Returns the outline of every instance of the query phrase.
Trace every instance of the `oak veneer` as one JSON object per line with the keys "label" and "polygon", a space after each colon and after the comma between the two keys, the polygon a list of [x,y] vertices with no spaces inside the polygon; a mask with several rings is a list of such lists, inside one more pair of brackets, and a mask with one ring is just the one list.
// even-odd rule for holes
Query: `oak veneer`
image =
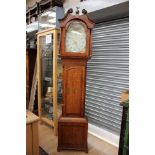
{"label": "oak veneer", "polygon": [[[69,8],[69,10],[65,17],[60,20],[61,34],[61,39],[60,54],[62,61],[63,67],[62,86],[63,90],[62,95],[63,100],[62,111],[62,116],[60,116],[58,123],[58,144],[57,151],[64,150],[78,150],[88,152],[87,140],[88,130],[88,122],[85,116],[85,108],[86,74],[86,68],[88,59],[91,57],[91,33],[94,23],[90,20],[86,14],[82,15],[78,15],[79,11],[76,12],[76,15],[72,15],[73,10]],[[73,33],[79,34],[85,36],[84,45],[85,48],[78,47],[74,48],[73,47],[74,51],[65,51],[69,49],[64,47],[69,46],[66,42],[67,41],[66,38],[68,31],[69,27],[73,22],[76,26],[79,22],[82,26],[82,30],[78,33],[78,29],[74,27]],[[75,40],[74,42],[77,46],[79,40]],[[76,50],[78,49],[83,51]],[[72,47],[72,42],[71,45]]]}
{"label": "oak veneer", "polygon": [[60,134],[58,138],[59,148],[58,146],[58,151],[67,149],[70,150],[79,150],[83,151],[88,152],[87,141],[87,140],[88,122],[86,118],[80,118],[64,117],[60,117],[59,121],[59,125],[58,127],[59,131],[58,131]]}

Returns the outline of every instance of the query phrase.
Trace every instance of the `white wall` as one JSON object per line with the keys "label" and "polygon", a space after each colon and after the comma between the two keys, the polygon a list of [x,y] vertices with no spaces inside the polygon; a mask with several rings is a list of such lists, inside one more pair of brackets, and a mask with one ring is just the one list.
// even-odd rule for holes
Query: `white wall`
{"label": "white wall", "polygon": [[86,9],[88,13],[92,12],[96,10],[100,10],[100,9],[108,7],[114,5],[124,2],[129,1],[127,0],[88,0],[81,2],[79,1],[81,0],[65,0],[65,1],[63,6],[65,10],[65,14],[66,12],[69,8],[72,8],[74,11],[75,13],[76,7],[80,7],[80,9],[78,10]]}

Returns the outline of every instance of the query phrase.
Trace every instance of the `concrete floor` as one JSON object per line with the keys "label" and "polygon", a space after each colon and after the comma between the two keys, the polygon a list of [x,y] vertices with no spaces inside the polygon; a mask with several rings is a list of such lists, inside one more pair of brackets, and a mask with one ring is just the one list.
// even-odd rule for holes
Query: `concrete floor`
{"label": "concrete floor", "polygon": [[57,136],[54,136],[53,131],[53,129],[45,124],[41,123],[39,123],[39,143],[42,148],[50,155],[118,155],[118,148],[112,145],[111,145],[104,141],[90,134],[88,134],[88,154],[83,152],[77,151],[65,151],[57,152]]}

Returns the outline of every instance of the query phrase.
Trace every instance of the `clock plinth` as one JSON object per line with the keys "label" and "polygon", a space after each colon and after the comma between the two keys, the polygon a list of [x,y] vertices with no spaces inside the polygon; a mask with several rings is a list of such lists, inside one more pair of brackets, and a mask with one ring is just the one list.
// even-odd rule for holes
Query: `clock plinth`
{"label": "clock plinth", "polygon": [[59,119],[58,130],[58,147],[57,149],[58,151],[63,150],[76,150],[83,151],[87,153],[88,153],[87,139],[88,127],[88,122],[86,118],[84,116],[83,118],[77,117],[78,118],[72,117],[62,117],[62,115]]}
{"label": "clock plinth", "polygon": [[86,80],[86,72],[87,62],[91,55],[91,33],[94,23],[90,20],[86,14],[82,15],[71,15],[71,9],[65,17],[60,21],[61,33],[61,48],[60,53],[62,60],[63,67],[62,86],[63,91],[62,94],[63,99],[62,114],[58,121],[58,146],[57,151],[66,150],[75,150],[88,152],[87,138],[88,132],[88,121],[85,115],[85,102]]}

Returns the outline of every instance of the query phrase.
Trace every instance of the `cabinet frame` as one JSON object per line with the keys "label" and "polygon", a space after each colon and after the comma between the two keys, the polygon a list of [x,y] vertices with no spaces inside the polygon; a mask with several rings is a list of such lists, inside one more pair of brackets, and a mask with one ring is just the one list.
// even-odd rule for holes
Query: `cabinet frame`
{"label": "cabinet frame", "polygon": [[[38,87],[38,112],[40,119],[41,120],[47,124],[53,127],[54,129],[54,135],[57,135],[58,122],[57,117],[57,67],[58,49],[58,35],[60,32],[61,31],[57,28],[50,28],[37,33],[37,69]],[[40,53],[41,55],[39,39],[41,36],[45,36],[49,34],[53,34],[53,66],[52,70],[53,74],[53,91],[52,90],[53,96],[53,121],[47,118],[42,116],[41,109],[41,77],[41,68]]]}

